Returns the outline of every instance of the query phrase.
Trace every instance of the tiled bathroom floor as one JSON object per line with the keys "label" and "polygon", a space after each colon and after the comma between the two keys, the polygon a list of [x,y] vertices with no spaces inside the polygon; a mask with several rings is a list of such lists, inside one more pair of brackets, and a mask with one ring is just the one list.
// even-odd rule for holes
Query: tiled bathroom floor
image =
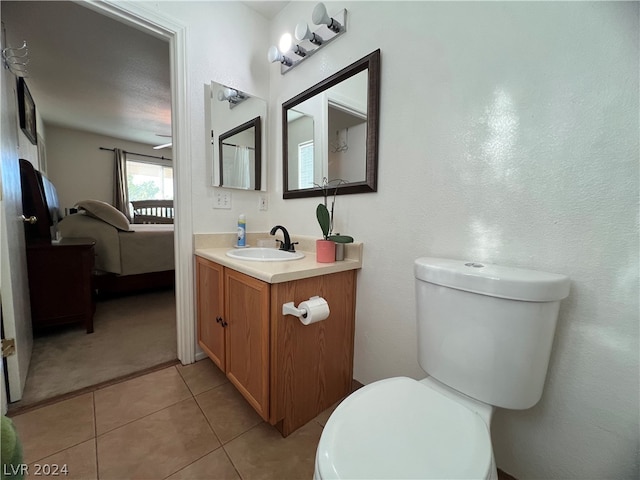
{"label": "tiled bathroom floor", "polygon": [[188,366],[177,365],[26,412],[12,417],[23,445],[25,463],[29,463],[29,473],[33,478],[38,464],[40,469],[67,465],[68,474],[58,476],[68,479],[189,479],[310,479],[313,475],[316,446],[330,411],[325,412],[286,438],[257,415],[220,371],[207,359]]}

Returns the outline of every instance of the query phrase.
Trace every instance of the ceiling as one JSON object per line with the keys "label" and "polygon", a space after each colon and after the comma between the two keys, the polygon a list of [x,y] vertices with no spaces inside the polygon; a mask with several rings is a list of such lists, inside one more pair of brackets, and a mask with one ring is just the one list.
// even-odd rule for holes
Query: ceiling
{"label": "ceiling", "polygon": [[[6,46],[20,46],[25,39],[29,49],[29,59],[27,85],[35,101],[37,110],[45,123],[152,145],[168,143],[171,132],[170,55],[168,42],[121,23],[71,1],[3,1],[0,13],[7,34]],[[289,2],[279,1],[252,1],[243,3],[270,20]]]}
{"label": "ceiling", "polygon": [[273,19],[286,5],[290,3],[289,1],[281,1],[264,0],[260,1],[246,1],[240,2],[256,11],[261,14],[268,19]]}
{"label": "ceiling", "polygon": [[7,46],[21,45],[26,39],[29,50],[29,57],[27,85],[35,101],[37,110],[45,123],[83,130],[147,144],[166,143],[167,139],[157,135],[171,135],[171,111],[169,43],[125,25],[73,2],[2,1],[1,15],[7,34]]}

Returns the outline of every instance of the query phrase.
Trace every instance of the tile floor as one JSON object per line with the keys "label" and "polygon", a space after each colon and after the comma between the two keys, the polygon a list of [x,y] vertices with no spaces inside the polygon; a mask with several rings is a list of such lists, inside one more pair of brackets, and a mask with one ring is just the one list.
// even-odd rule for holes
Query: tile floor
{"label": "tile floor", "polygon": [[177,365],[52,404],[12,417],[23,445],[25,463],[30,464],[29,473],[34,474],[35,465],[68,465],[67,479],[169,479],[173,480],[222,479],[309,479],[313,477],[315,450],[323,427],[330,414],[331,408],[286,438],[257,415],[220,371],[207,359],[188,366]]}

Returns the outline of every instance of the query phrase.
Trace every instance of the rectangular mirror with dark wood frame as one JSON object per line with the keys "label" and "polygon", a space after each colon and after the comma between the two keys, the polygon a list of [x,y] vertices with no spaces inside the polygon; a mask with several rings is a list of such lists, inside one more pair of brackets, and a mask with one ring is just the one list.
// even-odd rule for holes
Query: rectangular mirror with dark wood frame
{"label": "rectangular mirror with dark wood frame", "polygon": [[380,50],[377,50],[282,104],[283,132],[283,199],[323,196],[322,186],[328,184],[340,194],[377,192],[378,139],[380,81]]}

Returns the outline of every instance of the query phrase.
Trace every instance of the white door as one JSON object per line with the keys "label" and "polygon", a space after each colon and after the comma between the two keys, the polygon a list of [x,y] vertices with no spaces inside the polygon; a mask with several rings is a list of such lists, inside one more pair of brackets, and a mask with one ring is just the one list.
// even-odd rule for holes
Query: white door
{"label": "white door", "polygon": [[[1,119],[0,154],[0,294],[2,316],[3,338],[15,338],[15,354],[8,356],[5,373],[9,389],[9,401],[13,402],[21,399],[31,357],[33,342],[29,297],[24,229],[22,218],[22,205],[19,166],[18,134],[17,118],[16,78],[6,69],[1,67],[0,82]],[[0,49],[5,47],[0,41]]]}
{"label": "white door", "polygon": [[[15,353],[7,357],[6,372],[9,390],[9,401],[13,402],[21,399],[31,357],[33,342],[31,321],[24,235],[24,229],[21,218],[22,210],[18,162],[7,159],[2,155],[2,176],[1,229],[0,296],[2,303],[2,324],[4,333],[3,338],[15,340]],[[14,187],[17,172],[17,189]]]}

